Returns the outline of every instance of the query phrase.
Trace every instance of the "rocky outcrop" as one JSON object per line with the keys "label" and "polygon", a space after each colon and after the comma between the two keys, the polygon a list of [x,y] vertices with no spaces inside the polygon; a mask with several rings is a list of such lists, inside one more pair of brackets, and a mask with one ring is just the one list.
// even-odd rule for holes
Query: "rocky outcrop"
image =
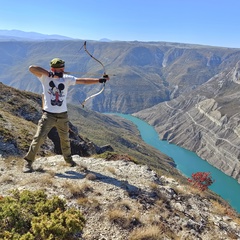
{"label": "rocky outcrop", "polygon": [[79,166],[72,168],[66,167],[62,156],[57,155],[48,158],[44,157],[36,159],[33,165],[35,172],[27,174],[21,172],[22,162],[17,159],[13,160],[0,159],[0,196],[10,195],[10,190],[16,189],[20,191],[27,190],[33,191],[42,190],[50,197],[57,196],[65,200],[68,207],[73,207],[81,211],[86,221],[82,235],[77,239],[88,240],[100,239],[119,240],[150,239],[187,239],[191,240],[202,239],[240,239],[240,222],[237,214],[216,196],[208,192],[200,192],[190,186],[179,182],[173,178],[162,175],[160,176],[154,171],[145,165],[135,164],[122,156],[111,160],[72,156]]}
{"label": "rocky outcrop", "polygon": [[[103,153],[107,151],[113,151],[114,149],[109,145],[102,146],[98,146],[92,142],[84,139],[79,135],[78,130],[70,121],[69,123],[69,134],[71,149],[71,151],[73,155],[77,155],[85,157],[88,157],[94,154],[99,154]],[[48,137],[52,142],[53,146],[54,144],[54,150],[53,148],[54,153],[58,154],[62,154],[62,152],[60,144],[60,139],[57,131],[56,128],[54,128],[49,132]]]}
{"label": "rocky outcrop", "polygon": [[[24,155],[27,151],[37,128],[38,121],[41,117],[42,112],[41,107],[41,99],[40,95],[22,91],[12,88],[0,83],[1,91],[2,91],[0,101],[0,142],[0,156]],[[79,135],[77,127],[75,127],[70,121],[69,125],[70,129],[69,132],[72,154],[77,154],[81,156],[89,156],[102,153],[106,151],[113,151],[113,148],[109,145],[103,146],[99,146],[90,141],[91,140],[84,139]],[[41,155],[53,152],[59,154],[61,154],[60,140],[57,132],[55,128],[54,128],[49,132],[48,137],[39,151]]]}
{"label": "rocky outcrop", "polygon": [[232,78],[235,83],[240,84],[240,61],[238,61],[235,67],[232,72],[233,72],[232,77]]}

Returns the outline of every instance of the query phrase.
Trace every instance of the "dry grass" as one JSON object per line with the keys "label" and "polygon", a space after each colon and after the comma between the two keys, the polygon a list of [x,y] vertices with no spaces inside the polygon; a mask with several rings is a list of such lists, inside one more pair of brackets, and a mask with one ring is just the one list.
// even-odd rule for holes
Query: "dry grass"
{"label": "dry grass", "polygon": [[225,216],[229,216],[230,218],[234,218],[235,222],[239,224],[240,224],[240,221],[239,214],[233,209],[228,205],[226,205],[217,201],[213,200],[211,200],[212,205],[212,209],[213,213],[220,214],[218,215]]}
{"label": "dry grass", "polygon": [[146,226],[134,229],[130,235],[129,238],[129,240],[154,240],[171,239],[178,239],[177,236],[174,236],[171,231],[167,231],[166,233],[163,225],[154,225],[152,226]]}
{"label": "dry grass", "polygon": [[81,197],[77,199],[78,206],[79,205],[83,207],[88,209],[88,213],[90,211],[100,211],[101,209],[101,205],[100,203],[96,198],[92,197],[93,198],[85,197]]}
{"label": "dry grass", "polygon": [[82,164],[78,164],[76,168],[76,171],[79,172],[87,172],[88,168],[87,170],[87,166],[81,163]]}
{"label": "dry grass", "polygon": [[155,191],[157,191],[159,189],[159,185],[158,184],[153,182],[149,182],[148,184],[150,188],[151,189]]}
{"label": "dry grass", "polygon": [[209,190],[203,191],[202,191],[197,188],[193,186],[188,183],[185,185],[180,185],[174,188],[175,191],[179,194],[190,196],[191,195],[195,195],[195,196],[197,195],[203,198],[206,197],[207,197],[208,191]]}
{"label": "dry grass", "polygon": [[120,225],[127,225],[129,221],[129,219],[127,219],[125,212],[118,209],[113,209],[115,210],[111,210],[108,212],[109,220],[113,223]]}
{"label": "dry grass", "polygon": [[85,182],[80,184],[73,183],[72,181],[65,181],[63,185],[61,186],[64,188],[70,193],[70,198],[85,198],[87,192],[92,192],[93,190],[93,189],[89,184]]}
{"label": "dry grass", "polygon": [[130,200],[126,199],[125,200],[121,200],[123,201],[117,203],[116,208],[121,210],[124,211],[128,211],[132,209],[132,202]]}
{"label": "dry grass", "polygon": [[142,225],[142,222],[141,224],[139,213],[137,212],[132,211],[128,213],[125,212],[127,211],[123,211],[118,209],[108,210],[108,217],[110,222],[117,225],[122,228],[125,229],[132,229],[136,226]]}
{"label": "dry grass", "polygon": [[150,181],[149,186],[152,192],[154,192],[159,200],[161,200],[165,202],[168,200],[165,194],[161,192],[161,191],[158,184],[154,183],[155,182],[151,182]]}
{"label": "dry grass", "polygon": [[23,159],[19,157],[13,156],[9,156],[3,160],[1,161],[4,161],[4,165],[6,168],[7,169],[11,169],[12,167],[13,166],[22,167],[23,161]]}
{"label": "dry grass", "polygon": [[77,199],[77,203],[82,206],[84,207],[88,207],[89,206],[89,202],[88,197],[80,197]]}
{"label": "dry grass", "polygon": [[116,173],[116,169],[113,167],[109,166],[105,168],[107,169],[106,170],[112,174],[114,175],[118,175]]}
{"label": "dry grass", "polygon": [[26,186],[34,184],[34,183],[38,185],[38,186],[45,187],[52,187],[54,184],[54,175],[53,177],[52,172],[41,174],[41,177],[38,176],[40,175],[29,175],[29,177],[28,178],[24,178],[21,182],[22,187],[23,186]]}
{"label": "dry grass", "polygon": [[9,184],[9,183],[13,184],[17,181],[12,177],[14,176],[8,175],[4,175],[0,177],[0,184],[3,183]]}
{"label": "dry grass", "polygon": [[46,173],[49,174],[50,177],[54,178],[56,173],[55,171],[51,170],[47,170]]}
{"label": "dry grass", "polygon": [[97,179],[97,176],[96,175],[92,173],[88,173],[85,177],[87,179],[93,181]]}

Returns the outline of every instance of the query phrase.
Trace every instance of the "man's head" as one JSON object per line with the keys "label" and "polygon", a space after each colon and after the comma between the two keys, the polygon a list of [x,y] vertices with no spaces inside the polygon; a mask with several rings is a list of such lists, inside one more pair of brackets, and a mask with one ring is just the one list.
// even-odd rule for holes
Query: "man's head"
{"label": "man's head", "polygon": [[59,77],[60,78],[64,77],[63,76],[65,64],[65,61],[60,59],[61,58],[56,58],[52,59],[50,63],[51,71],[54,72],[54,75]]}
{"label": "man's head", "polygon": [[64,68],[65,66],[65,61],[59,58],[56,58],[52,59],[50,63],[50,67],[56,69],[60,68]]}

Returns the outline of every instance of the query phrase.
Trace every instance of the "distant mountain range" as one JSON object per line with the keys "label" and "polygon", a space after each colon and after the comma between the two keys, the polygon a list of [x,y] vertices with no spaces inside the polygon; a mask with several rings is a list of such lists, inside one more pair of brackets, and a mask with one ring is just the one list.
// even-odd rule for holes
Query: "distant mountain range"
{"label": "distant mountain range", "polygon": [[1,39],[6,40],[73,40],[73,38],[68,37],[54,34],[52,35],[43,34],[35,32],[27,32],[19,30],[0,30],[0,41]]}
{"label": "distant mountain range", "polygon": [[[73,40],[76,38],[73,38],[65,36],[55,34],[51,34],[51,35],[34,32],[27,32],[19,30],[0,30],[0,41],[3,40],[13,40],[17,41],[26,40],[33,40],[37,41],[50,40]],[[105,42],[109,42],[112,41],[106,38],[105,38],[98,40],[100,41]]]}

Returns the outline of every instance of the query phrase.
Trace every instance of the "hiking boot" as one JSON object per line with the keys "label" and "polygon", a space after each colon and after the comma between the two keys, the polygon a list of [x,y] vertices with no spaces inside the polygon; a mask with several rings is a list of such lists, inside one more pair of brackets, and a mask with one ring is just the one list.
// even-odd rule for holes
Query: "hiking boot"
{"label": "hiking boot", "polygon": [[66,163],[69,167],[73,167],[77,166],[77,163],[75,161],[71,160],[70,161],[66,161]]}
{"label": "hiking boot", "polygon": [[22,169],[23,173],[28,173],[33,172],[32,163],[34,162],[24,159],[24,163],[23,170]]}

